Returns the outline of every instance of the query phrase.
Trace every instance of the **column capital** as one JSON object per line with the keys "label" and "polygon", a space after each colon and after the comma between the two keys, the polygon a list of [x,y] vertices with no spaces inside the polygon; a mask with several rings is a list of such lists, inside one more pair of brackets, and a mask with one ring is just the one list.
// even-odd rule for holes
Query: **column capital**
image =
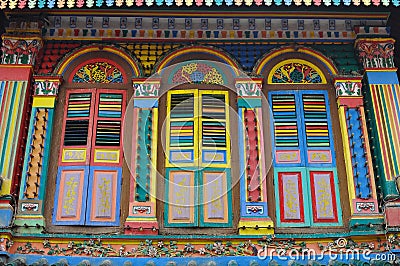
{"label": "column capital", "polygon": [[248,97],[260,97],[262,93],[262,85],[263,79],[260,77],[240,77],[235,79],[235,86],[238,96],[243,98]]}
{"label": "column capital", "polygon": [[157,98],[159,97],[159,93],[161,81],[161,78],[156,77],[152,77],[150,78],[133,78],[132,81],[133,86],[134,94],[133,94],[135,98],[152,98],[156,97]]}
{"label": "column capital", "polygon": [[336,92],[336,97],[347,96],[361,96],[362,88],[362,81],[363,77],[361,76],[350,76],[352,77],[344,76],[338,76],[333,79],[334,84]]}
{"label": "column capital", "polygon": [[52,76],[44,75],[35,75],[33,76],[34,82],[34,96],[57,96],[59,88],[63,80],[61,76],[57,75],[50,75]]}
{"label": "column capital", "polygon": [[359,61],[362,63],[365,70],[387,69],[391,69],[395,68],[394,61],[394,46],[395,40],[391,38],[358,38],[355,43],[355,47],[358,53]]}
{"label": "column capital", "polygon": [[2,37],[2,50],[3,54],[1,60],[1,64],[21,65],[20,64],[34,65],[36,57],[39,51],[43,47],[43,42],[42,38],[38,35],[30,36],[21,36],[8,34],[4,34]]}

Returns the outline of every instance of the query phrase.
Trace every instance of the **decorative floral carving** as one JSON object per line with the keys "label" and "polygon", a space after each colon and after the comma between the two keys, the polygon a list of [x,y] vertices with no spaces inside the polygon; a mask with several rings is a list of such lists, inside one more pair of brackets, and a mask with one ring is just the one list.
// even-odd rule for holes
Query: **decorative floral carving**
{"label": "decorative floral carving", "polygon": [[153,83],[154,82],[145,83],[147,82],[143,83],[135,83],[133,84],[134,90],[134,96],[137,97],[157,97],[159,94],[160,84],[159,82]]}
{"label": "decorative floral carving", "polygon": [[384,40],[380,41],[381,40],[374,41],[360,40],[357,44],[357,48],[360,60],[363,64],[364,68],[372,68],[376,69],[383,68],[395,68],[394,61],[394,41],[390,39],[385,41]]}
{"label": "decorative floral carving", "polygon": [[122,83],[124,82],[122,73],[117,67],[107,62],[95,62],[97,63],[92,63],[82,66],[75,74],[72,80],[73,82],[84,83]]}
{"label": "decorative floral carving", "polygon": [[359,212],[371,210],[369,211],[373,212],[375,211],[375,203],[373,202],[357,202],[356,205],[356,210]]}
{"label": "decorative floral carving", "polygon": [[256,96],[260,96],[261,94],[261,85],[251,81],[246,81],[248,82],[237,82],[235,86],[236,86],[236,89],[239,96],[245,96],[249,97]]}
{"label": "decorative floral carving", "polygon": [[297,84],[308,83],[322,83],[322,79],[319,73],[314,69],[310,66],[306,64],[295,62],[291,62],[293,63],[288,63],[283,65],[274,71],[272,79],[272,83],[293,83]]}
{"label": "decorative floral carving", "polygon": [[217,84],[222,85],[224,84],[223,75],[216,68],[211,66],[204,63],[191,63],[184,65],[176,71],[172,78],[172,83],[176,84],[189,83],[193,83],[197,84],[201,83],[206,84]]}
{"label": "decorative floral carving", "polygon": [[361,82],[347,81],[345,82],[337,82],[335,83],[336,93],[337,96],[361,96],[361,90],[362,86]]}
{"label": "decorative floral carving", "polygon": [[55,96],[58,94],[58,90],[61,82],[59,81],[61,80],[53,80],[43,79],[45,80],[35,78],[34,87],[35,95],[38,95]]}
{"label": "decorative floral carving", "polygon": [[25,38],[17,38],[5,35],[3,35],[3,47],[1,47],[3,54],[1,62],[3,64],[29,64],[34,65],[36,56],[42,46],[42,41],[39,37],[36,39],[30,38],[23,39]]}
{"label": "decorative floral carving", "polygon": [[[224,242],[220,241],[210,242],[206,244],[193,244],[191,243],[181,244],[174,240],[153,242],[152,240],[145,240],[136,245],[120,245],[115,247],[109,244],[105,244],[99,237],[97,240],[91,239],[81,242],[70,241],[67,245],[61,244],[51,244],[50,240],[44,238],[41,249],[29,242],[17,247],[17,253],[24,254],[40,254],[69,256],[74,255],[81,255],[95,257],[181,257],[204,256],[208,257],[213,256],[248,256],[261,255],[271,249],[275,249],[276,253],[282,256],[299,252],[297,254],[309,250],[313,244],[291,240],[279,240],[272,236],[267,236],[254,243],[250,240],[236,244],[229,241]],[[353,250],[373,252],[382,252],[400,247],[400,238],[396,235],[392,235],[386,240],[378,239],[365,242],[356,242],[349,238],[339,238],[327,243],[318,243],[317,245],[322,252],[340,253],[346,250]],[[7,240],[7,249],[11,246],[11,242]]]}

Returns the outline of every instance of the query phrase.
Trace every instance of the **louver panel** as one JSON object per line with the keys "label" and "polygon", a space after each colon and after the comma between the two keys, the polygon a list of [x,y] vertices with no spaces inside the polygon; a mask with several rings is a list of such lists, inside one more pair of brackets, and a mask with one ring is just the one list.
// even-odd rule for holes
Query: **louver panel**
{"label": "louver panel", "polygon": [[175,121],[170,123],[170,146],[173,147],[188,147],[186,146],[192,147],[194,144],[194,122],[192,121],[181,122],[179,121]]}
{"label": "louver panel", "polygon": [[226,126],[224,122],[214,122],[204,121],[202,122],[202,126],[203,146],[206,147],[226,147]]}
{"label": "louver panel", "polygon": [[97,89],[96,115],[94,118],[94,127],[93,136],[94,136],[92,144],[95,147],[92,150],[92,164],[97,165],[113,165],[117,164],[121,165],[122,161],[122,141],[121,143],[122,135],[122,127],[125,110],[125,91]]}
{"label": "louver panel", "polygon": [[333,136],[331,123],[331,119],[328,96],[326,91],[305,91],[300,93],[300,105],[302,109],[302,120],[304,139],[303,140],[307,166],[322,166],[327,167],[334,166],[335,162]]}
{"label": "louver panel", "polygon": [[299,128],[299,121],[298,94],[295,92],[269,92],[269,100],[272,111],[271,119],[272,117],[273,122],[272,126],[274,147],[274,161],[276,165],[293,166],[300,166],[304,164],[303,154],[301,153],[302,139],[302,135],[301,128]]}
{"label": "louver panel", "polygon": [[90,152],[87,150],[90,149],[92,132],[94,109],[96,98],[94,93],[90,90],[73,90],[67,92],[67,103],[65,107],[63,130],[63,135],[61,143],[62,147],[62,152],[60,155],[61,163],[64,165],[88,164],[90,157]]}
{"label": "louver panel", "polygon": [[274,122],[275,144],[278,147],[298,147],[299,145],[298,127],[295,100],[295,95],[272,95],[272,105]]}
{"label": "louver panel", "polygon": [[205,119],[225,119],[226,116],[225,111],[225,95],[202,94],[202,118]]}
{"label": "louver panel", "polygon": [[75,93],[69,95],[67,111],[67,118],[85,117],[89,117],[90,115],[90,110],[92,94],[90,93]]}
{"label": "louver panel", "polygon": [[120,144],[121,122],[119,121],[107,121],[99,120],[98,122],[97,120],[96,141],[96,146],[119,146]]}
{"label": "louver panel", "polygon": [[197,106],[198,104],[197,91],[193,93],[186,93],[188,91],[180,90],[178,91],[170,91],[168,94],[168,115],[169,113],[167,124],[167,142],[168,156],[167,165],[171,166],[178,164],[193,165],[198,156],[198,152],[195,148],[197,144],[198,127]]}
{"label": "louver panel", "polygon": [[307,147],[329,147],[330,145],[329,132],[328,125],[326,104],[324,95],[318,94],[311,95],[307,94],[303,94],[302,96],[303,104],[304,116],[306,131],[305,129],[306,137],[306,141]]}
{"label": "louver panel", "polygon": [[87,145],[87,141],[89,126],[89,121],[87,120],[67,120],[66,123],[65,127],[64,146],[85,146]]}
{"label": "louver panel", "polygon": [[121,94],[110,94],[100,93],[99,102],[98,113],[98,117],[115,118],[121,118],[122,114],[122,105],[123,95]]}
{"label": "louver panel", "polygon": [[170,114],[171,118],[190,118],[194,116],[194,94],[171,94],[171,110]]}

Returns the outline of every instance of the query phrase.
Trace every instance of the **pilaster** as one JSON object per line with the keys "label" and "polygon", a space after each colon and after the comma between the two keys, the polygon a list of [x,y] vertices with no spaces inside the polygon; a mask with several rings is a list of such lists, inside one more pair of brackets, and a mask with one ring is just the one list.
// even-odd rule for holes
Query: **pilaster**
{"label": "pilaster", "polygon": [[2,137],[0,144],[0,168],[1,184],[0,188],[2,197],[0,199],[0,226],[9,226],[13,218],[14,210],[18,195],[23,165],[23,154],[26,142],[26,138],[30,109],[30,97],[32,73],[32,65],[34,64],[36,56],[42,45],[42,40],[40,36],[20,36],[5,34],[2,37],[2,55],[0,63],[0,134]]}
{"label": "pilaster", "polygon": [[[384,205],[387,224],[400,226],[400,222],[396,216],[398,211],[390,211],[400,208],[400,203],[396,201],[399,195],[396,189],[395,178],[400,175],[400,109],[398,102],[400,98],[400,87],[394,63],[394,46],[395,40],[390,38],[364,38],[356,40],[356,48],[358,52],[360,62],[362,62],[365,71],[364,80],[366,84],[365,98],[365,102],[367,117],[367,124],[369,131],[373,158],[378,189],[378,198]],[[393,202],[389,205],[385,203],[389,201]],[[393,224],[393,218],[397,221]]]}
{"label": "pilaster", "polygon": [[45,191],[47,180],[47,172],[50,155],[49,155],[52,132],[52,126],[56,97],[63,78],[56,76],[34,76],[34,91],[32,109],[29,125],[27,141],[27,145],[25,153],[18,205],[18,210],[15,222],[18,227],[18,231],[26,233],[41,233],[42,229],[45,225],[44,212]]}
{"label": "pilaster", "polygon": [[351,215],[350,226],[352,230],[374,230],[374,223],[382,223],[382,218],[379,214],[379,211],[371,152],[365,114],[362,92],[362,77],[348,77],[344,76],[334,78],[334,83],[336,90],[339,118],[343,142],[343,147],[349,195],[350,211]]}
{"label": "pilaster", "polygon": [[158,224],[156,216],[156,185],[157,179],[156,163],[157,153],[158,99],[161,79],[155,78],[146,79],[144,78],[133,78],[133,84],[134,96],[133,103],[133,120],[132,129],[130,170],[131,169],[129,206],[129,213],[125,223],[125,234],[153,235],[158,234]]}
{"label": "pilaster", "polygon": [[239,118],[238,129],[239,149],[243,149],[239,152],[240,160],[240,219],[238,227],[240,235],[262,235],[274,233],[274,225],[268,214],[266,176],[268,171],[267,166],[264,145],[263,116],[261,91],[262,85],[262,78],[237,78],[235,86],[237,91],[238,112]]}

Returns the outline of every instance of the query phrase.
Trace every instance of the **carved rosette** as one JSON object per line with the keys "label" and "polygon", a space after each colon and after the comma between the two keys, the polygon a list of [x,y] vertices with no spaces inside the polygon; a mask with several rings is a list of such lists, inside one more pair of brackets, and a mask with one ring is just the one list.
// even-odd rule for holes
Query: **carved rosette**
{"label": "carved rosette", "polygon": [[34,65],[36,57],[40,49],[42,48],[43,44],[42,40],[39,36],[35,37],[20,37],[7,35],[3,35],[3,45],[2,49],[3,55],[1,59],[1,64],[25,64]]}
{"label": "carved rosette", "polygon": [[358,39],[356,43],[356,48],[358,52],[359,60],[363,65],[364,69],[374,69],[391,68],[395,68],[394,59],[394,46],[395,40],[388,38],[380,38],[378,39]]}

